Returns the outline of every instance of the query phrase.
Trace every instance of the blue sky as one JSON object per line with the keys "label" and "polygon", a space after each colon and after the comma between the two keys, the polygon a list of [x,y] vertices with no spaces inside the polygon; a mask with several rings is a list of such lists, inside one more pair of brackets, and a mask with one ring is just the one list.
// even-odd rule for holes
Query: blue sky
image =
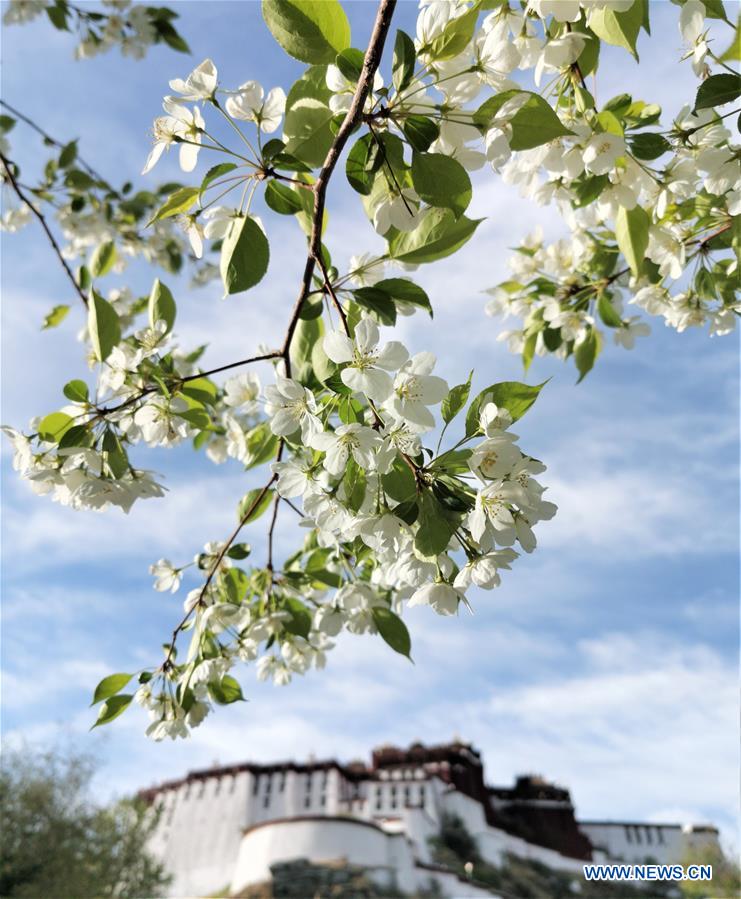
{"label": "blue sky", "polygon": [[[218,468],[186,447],[135,457],[164,474],[170,491],[165,500],[144,502],[131,513],[77,513],[36,497],[15,476],[3,445],[3,730],[6,737],[45,742],[65,737],[101,754],[101,790],[118,794],[215,762],[308,756],[363,757],[379,742],[445,741],[457,734],[483,749],[490,781],[507,784],[517,773],[538,772],[569,787],[582,818],[713,821],[734,841],[737,811],[738,525],[738,340],[692,332],[679,335],[653,320],[653,334],[632,352],[608,345],[595,371],[577,388],[573,367],[538,358],[527,378],[532,383],[553,378],[536,406],[517,426],[523,448],[550,466],[543,478],[560,514],[540,527],[538,552],[520,559],[497,591],[472,596],[475,615],[440,620],[427,608],[409,610],[415,667],[371,637],[342,637],[326,668],[282,689],[257,683],[249,669],[239,673],[250,701],[210,717],[188,743],[151,744],[143,737],[144,717],[134,710],[110,727],[89,735],[91,687],[107,673],[151,665],[180,611],[180,599],[153,592],[147,566],[161,556],[184,562],[205,542],[231,530],[236,500],[261,478],[233,463]],[[138,63],[113,54],[75,64],[70,39],[40,23],[4,31],[3,95],[63,140],[78,137],[84,157],[110,178],[151,184],[180,175],[172,157],[143,180],[138,176],[149,149],[148,133],[168,83],[211,55],[227,87],[251,78],[287,89],[302,70],[273,43],[253,2],[178,4],[192,58],[159,47]],[[488,217],[464,251],[417,274],[436,308],[434,324],[418,316],[402,322],[401,337],[412,350],[433,349],[450,384],[462,382],[473,365],[477,385],[523,377],[520,362],[495,340],[501,323],[483,316],[484,289],[505,277],[508,249],[539,222],[553,238],[560,232],[556,214],[523,201],[489,170],[478,175],[472,214]],[[74,301],[40,230],[33,224],[19,235],[3,236],[2,421],[24,427],[31,416],[59,408],[63,382],[86,374],[75,335],[83,320],[77,308],[56,332],[40,332],[42,317],[56,303]],[[273,257],[267,279],[252,292],[222,301],[219,284],[192,291],[184,279],[168,279],[179,300],[177,332],[186,346],[211,338],[205,363],[216,365],[250,354],[260,341],[278,341],[302,271],[303,240],[293,222],[268,220]],[[625,90],[672,110],[694,91],[691,71],[675,62],[681,49],[674,6],[653,3],[655,38],[643,44],[645,64],[640,70],[623,54],[605,53],[597,87],[600,101]],[[378,245],[340,171],[331,186],[328,242],[337,262]],[[29,173],[45,158],[39,141],[20,124],[13,135],[13,151]],[[371,27],[373,4],[348,3],[355,45],[362,47]],[[136,265],[123,276],[108,275],[106,287],[128,282],[147,292],[154,273]],[[413,32],[416,5],[401,3],[397,22]],[[289,530],[279,533],[281,548],[293,546]],[[247,535],[259,553],[261,528]]]}

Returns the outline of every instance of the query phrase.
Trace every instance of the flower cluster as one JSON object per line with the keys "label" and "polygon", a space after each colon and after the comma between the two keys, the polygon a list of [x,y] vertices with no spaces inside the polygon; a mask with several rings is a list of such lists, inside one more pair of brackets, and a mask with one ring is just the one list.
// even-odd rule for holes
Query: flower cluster
{"label": "flower cluster", "polygon": [[[657,131],[661,109],[623,94],[599,107],[585,80],[597,70],[600,43],[616,44],[633,53],[649,7],[640,0],[531,0],[524,4],[422,0],[414,37],[397,30],[390,72],[378,72],[376,47],[364,55],[351,48],[350,27],[339,2],[322,4],[322,27],[304,28],[315,11],[309,3],[290,28],[294,6],[262,5],[266,23],[288,54],[311,64],[288,92],[250,80],[225,89],[212,59],[170,82],[143,175],[171,149],[191,182],[153,191],[115,190],[78,158],[76,144],[63,146],[29,201],[3,154],[7,181],[30,213],[59,193],[56,215],[67,241],[64,256],[86,259],[75,279],[89,314],[82,338],[89,346],[97,385],[71,380],[63,389],[69,405],[31,423],[28,435],[9,429],[19,471],[40,491],[76,508],[122,507],[164,491],[151,474],[133,467],[128,455],[137,443],[164,448],[189,440],[214,462],[266,469],[263,485],[245,492],[231,537],[209,543],[188,563],[159,559],[151,568],[157,592],[185,592],[182,615],[160,664],[139,673],[136,693],[121,693],[135,675],[115,674],[98,684],[99,724],[108,723],[134,701],[148,709],[152,738],[186,736],[214,707],[243,698],[232,670],[238,661],[254,663],[258,677],[281,685],[312,668],[321,668],[338,635],[376,633],[397,652],[409,657],[412,643],[403,618],[407,606],[426,605],[443,616],[475,603],[471,588],[493,589],[520,554],[536,549],[535,526],[556,513],[538,480],[546,466],[521,450],[511,428],[535,401],[541,388],[513,382],[495,383],[470,400],[471,380],[451,387],[435,372],[435,356],[381,336],[400,316],[433,311],[430,297],[408,274],[460,249],[481,223],[467,216],[474,192],[469,173],[488,165],[535,202],[557,204],[571,236],[547,245],[539,233],[525,240],[512,262],[512,278],[491,291],[489,313],[518,315],[523,326],[502,335],[528,364],[536,352],[573,356],[583,378],[595,362],[602,341],[601,322],[628,348],[648,326],[627,307],[659,315],[679,330],[708,321],[712,333],[727,333],[738,313],[732,219],[738,212],[741,182],[723,106],[740,93],[727,59],[716,55],[705,15],[728,21],[722,4],[687,0],[680,13],[680,27],[692,68],[702,79],[693,107],[682,110],[668,131]],[[210,241],[226,297],[258,285],[268,272],[271,223],[252,211],[258,190],[271,213],[294,217],[309,241],[300,290],[282,346],[205,371],[199,364],[203,349],[184,351],[175,338],[176,301],[168,287],[157,279],[147,300],[123,288],[102,293],[98,281],[134,254],[173,272],[186,249],[199,260]],[[333,261],[322,230],[327,185],[345,148],[344,173],[386,250],[355,255],[343,273]],[[276,523],[289,509],[296,517],[302,544],[284,560],[275,558]],[[118,3],[101,28],[121,37],[140,8]],[[262,560],[239,535],[262,517],[268,522]],[[157,38],[176,46],[166,11],[145,7]],[[88,15],[57,0],[58,17]],[[262,380],[246,366],[259,363],[272,369]],[[23,223],[12,209],[5,215],[8,229]],[[216,265],[202,263],[200,281],[216,273]],[[179,654],[178,639],[187,633],[190,647]],[[13,3],[10,18],[27,14]],[[223,385],[211,377],[229,371]],[[62,319],[58,306],[47,323]]]}
{"label": "flower cluster", "polygon": [[117,46],[124,56],[141,59],[152,45],[162,42],[181,52],[188,52],[188,46],[171,23],[177,18],[176,12],[164,7],[156,7],[133,3],[129,0],[101,0],[103,9],[97,10],[59,0],[9,0],[8,7],[3,17],[4,25],[24,24],[45,13],[53,26],[59,30],[76,32],[79,42],[74,52],[77,59],[86,59],[108,51]]}
{"label": "flower cluster", "polygon": [[[432,374],[436,359],[429,353],[412,355],[397,341],[382,343],[377,325],[366,316],[358,321],[353,334],[331,330],[321,341],[327,357],[341,368],[334,387],[315,391],[292,378],[279,375],[264,391],[268,429],[287,447],[290,457],[272,463],[273,477],[265,488],[249,492],[240,505],[241,522],[251,522],[273,503],[289,502],[309,532],[303,547],[282,565],[244,568],[234,563],[251,555],[246,544],[209,543],[190,565],[175,566],[165,558],[152,565],[155,590],[177,592],[188,566],[201,573],[201,583],[187,593],[183,605],[191,638],[187,659],[180,664],[170,646],[163,666],[147,675],[134,698],[150,712],[149,734],[156,739],[184,736],[203,719],[213,704],[241,699],[241,689],[229,672],[238,661],[255,662],[257,677],[281,685],[312,668],[323,668],[333,640],[344,630],[353,634],[378,633],[397,651],[410,654],[409,637],[401,616],[405,606],[427,605],[440,615],[455,615],[471,586],[492,590],[521,551],[530,552],[537,546],[532,527],[556,513],[536,478],[546,467],[520,450],[510,425],[536,399],[539,389],[517,384],[495,384],[470,403],[464,436],[446,451],[426,449],[422,441],[435,428],[434,408],[444,401],[443,418],[448,424],[467,403],[469,383],[450,390],[444,380]],[[253,404],[255,380],[237,378],[227,381],[224,403]]]}
{"label": "flower cluster", "polygon": [[[574,69],[585,50],[568,60],[572,102],[557,109],[561,123],[571,132],[537,147],[513,153],[500,136],[486,138],[497,151],[488,157],[507,183],[517,185],[523,195],[541,204],[556,202],[570,231],[569,237],[545,246],[539,233],[525,240],[510,264],[513,277],[490,290],[489,315],[515,315],[523,325],[500,335],[528,366],[534,354],[554,353],[563,358],[573,355],[582,378],[593,365],[603,340],[602,326],[612,333],[616,343],[628,348],[651,329],[640,312],[661,316],[667,325],[681,331],[688,327],[707,325],[711,334],[722,335],[733,331],[741,308],[737,296],[738,270],[734,250],[733,221],[741,209],[741,173],[738,148],[724,122],[726,115],[717,110],[739,93],[726,88],[738,75],[710,75],[710,63],[728,67],[710,48],[705,7],[699,0],[690,0],[682,6],[679,24],[695,74],[704,77],[695,102],[680,111],[667,131],[646,131],[660,120],[660,108],[623,94],[611,99],[598,111],[584,84],[573,84]],[[577,4],[530,4],[540,15],[553,14],[553,22],[577,22],[581,14]],[[589,26],[593,10],[583,20]],[[569,39],[577,36],[569,27]],[[627,313],[631,305],[638,314]]]}

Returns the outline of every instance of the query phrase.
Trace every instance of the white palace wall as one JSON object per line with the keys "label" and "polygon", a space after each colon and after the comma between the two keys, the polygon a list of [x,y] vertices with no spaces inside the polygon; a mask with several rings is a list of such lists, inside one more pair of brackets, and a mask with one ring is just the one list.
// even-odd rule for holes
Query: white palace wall
{"label": "white palace wall", "polygon": [[590,838],[596,850],[602,850],[612,859],[619,859],[629,863],[642,863],[649,857],[661,863],[679,863],[687,860],[695,851],[718,846],[717,832],[711,828],[656,824],[608,822],[580,822],[580,829]]}
{"label": "white palace wall", "polygon": [[[477,899],[491,894],[434,864],[429,838],[439,833],[444,814],[458,815],[477,843],[483,859],[500,866],[506,854],[543,863],[550,868],[580,874],[583,862],[490,826],[482,803],[445,780],[450,770],[432,760],[427,770],[413,760],[388,768],[339,767],[336,762],[238,766],[201,771],[145,792],[160,816],[149,847],[174,876],[168,895],[179,898],[212,895],[228,889],[233,893],[270,878],[270,865],[305,858],[311,863],[342,862],[367,868],[380,883],[395,883],[401,892],[412,893],[434,880],[448,899]],[[642,862],[650,857],[663,864],[683,861],[691,851],[718,845],[715,828],[596,821],[579,823],[579,828],[593,844],[595,862],[607,859]],[[540,805],[552,801],[535,797],[528,802]]]}

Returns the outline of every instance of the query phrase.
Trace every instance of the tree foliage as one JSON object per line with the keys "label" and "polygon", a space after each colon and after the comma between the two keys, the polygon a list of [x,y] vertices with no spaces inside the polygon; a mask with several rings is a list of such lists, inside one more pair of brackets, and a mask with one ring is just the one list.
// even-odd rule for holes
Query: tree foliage
{"label": "tree foliage", "polygon": [[[520,554],[536,549],[536,526],[556,513],[537,478],[546,466],[521,448],[509,426],[531,407],[543,388],[484,375],[490,387],[472,395],[471,376],[452,387],[434,373],[435,356],[385,337],[401,315],[433,315],[435,300],[415,280],[414,269],[447,258],[476,238],[482,220],[471,215],[476,170],[487,166],[536,202],[557,204],[571,236],[552,245],[533,235],[516,250],[512,278],[495,287],[488,312],[518,315],[522,326],[501,335],[529,366],[537,353],[573,360],[581,380],[594,368],[609,332],[625,348],[649,330],[645,318],[657,314],[677,330],[707,324],[715,335],[732,331],[737,314],[739,174],[730,125],[737,32],[722,3],[681,2],[677,21],[699,88],[672,122],[662,124],[658,105],[623,93],[599,105],[594,85],[604,45],[636,58],[652,27],[645,0],[528,0],[463,0],[421,4],[414,37],[393,26],[396,0],[380,0],[368,46],[355,48],[347,18],[338,0],[263,0],[263,18],[277,46],[308,66],[289,90],[251,80],[225,86],[211,58],[169,83],[143,176],[168,152],[177,153],[183,180],[135,190],[131,180],[113,186],[83,158],[77,140],[57,140],[8,104],[0,122],[5,189],[15,200],[2,219],[8,231],[37,220],[87,316],[83,337],[96,364],[94,383],[73,379],[59,389],[68,403],[33,419],[27,431],[9,428],[17,469],[35,490],[75,509],[123,508],[164,494],[164,487],[136,462],[136,446],[169,447],[188,441],[216,464],[234,459],[247,471],[263,468],[261,486],[246,476],[235,527],[188,559],[160,559],[151,568],[157,590],[175,592],[188,580],[190,588],[162,659],[140,672],[114,674],[97,687],[98,724],[107,724],[136,702],[147,709],[153,738],[185,736],[216,706],[241,701],[243,693],[231,672],[238,661],[254,662],[258,677],[282,684],[324,662],[339,632],[378,633],[391,649],[411,659],[412,640],[403,618],[406,607],[425,604],[441,615],[456,615],[470,587],[493,589]],[[166,276],[188,266],[200,286],[221,279],[220,295],[248,309],[256,286],[269,279],[277,216],[292,218],[306,239],[306,256],[296,267],[297,296],[291,305],[271,298],[271,314],[286,324],[281,343],[207,369],[200,361],[206,346],[183,347],[176,338],[178,299]],[[54,28],[79,34],[83,56],[114,46],[138,56],[158,41],[184,50],[169,10],[122,2],[101,12],[56,2],[11,3],[5,18],[10,24],[45,12]],[[343,173],[384,250],[340,261],[332,255],[331,187]],[[11,156],[10,139],[18,122],[39,130],[53,154],[34,185]],[[274,538],[279,514],[300,515],[301,539],[287,559],[275,559]],[[125,285],[127,259],[138,255],[157,269],[149,296],[136,296]],[[239,535],[260,518],[268,524],[263,558],[258,561]],[[49,311],[43,327],[56,327],[70,311],[66,303]],[[729,50],[716,53],[715,24],[733,36]],[[257,216],[254,197],[263,195],[269,215]],[[647,314],[625,312],[624,300]]]}
{"label": "tree foliage", "polygon": [[60,749],[45,751],[26,747],[4,751],[0,771],[0,819],[2,830],[0,845],[0,895],[9,899],[35,899],[63,895],[78,899],[110,897],[131,898],[160,895],[170,881],[161,864],[148,854],[146,844],[156,819],[137,801],[122,801],[103,808],[93,801],[91,785],[96,766],[91,757]]}

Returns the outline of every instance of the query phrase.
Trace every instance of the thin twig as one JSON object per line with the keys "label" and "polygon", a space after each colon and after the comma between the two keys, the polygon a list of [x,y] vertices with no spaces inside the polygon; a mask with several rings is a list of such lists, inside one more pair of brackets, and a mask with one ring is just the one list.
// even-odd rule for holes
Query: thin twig
{"label": "thin twig", "polygon": [[350,331],[345,311],[342,306],[331,283],[323,258],[320,253],[316,260],[322,274],[325,288],[329,295],[335,307],[342,322],[343,327],[347,335],[350,336]]}
{"label": "thin twig", "polygon": [[[175,383],[181,385],[189,382],[251,363],[282,358],[282,353],[278,352],[255,356],[215,368],[176,379]],[[129,407],[139,400],[159,390],[159,385],[144,388],[139,392],[118,405],[113,407],[97,409],[97,417],[103,417]]]}
{"label": "thin twig", "polygon": [[286,375],[290,378],[290,346],[304,303],[310,292],[315,263],[321,252],[321,232],[328,184],[342,152],[351,134],[363,115],[364,105],[380,62],[385,42],[397,0],[381,0],[379,5],[373,30],[364,59],[362,70],[350,108],[332,143],[314,186],[314,206],[308,254],[303,274],[300,293],[294,305],[282,350],[286,366]]}
{"label": "thin twig", "polygon": [[275,473],[261,490],[255,499],[243,514],[234,530],[218,553],[196,602],[193,607],[183,618],[173,631],[171,642],[165,659],[161,667],[164,672],[170,667],[177,637],[190,618],[195,608],[202,604],[205,594],[228,551],[243,527],[262,501],[272,485],[278,478]]}
{"label": "thin twig", "polygon": [[13,163],[0,152],[0,159],[3,164],[9,182],[18,197],[37,218],[46,234],[50,243],[75,290],[86,307],[88,303],[88,298],[76,280],[72,271],[63,256],[61,249],[48,225],[44,216],[31,202],[20,187],[12,171]]}
{"label": "thin twig", "polygon": [[[40,135],[49,143],[61,149],[65,148],[65,144],[52,136],[45,131],[33,120],[15,108],[5,100],[0,99],[0,106],[6,109],[14,116],[28,125]],[[87,170],[89,174],[99,181],[107,183],[83,158],[78,155],[77,160],[83,168]]]}
{"label": "thin twig", "polygon": [[372,136],[382,156],[383,161],[386,165],[394,183],[409,215],[415,215],[405,196],[394,171],[389,161],[382,142],[373,128],[371,122],[367,123]]}

